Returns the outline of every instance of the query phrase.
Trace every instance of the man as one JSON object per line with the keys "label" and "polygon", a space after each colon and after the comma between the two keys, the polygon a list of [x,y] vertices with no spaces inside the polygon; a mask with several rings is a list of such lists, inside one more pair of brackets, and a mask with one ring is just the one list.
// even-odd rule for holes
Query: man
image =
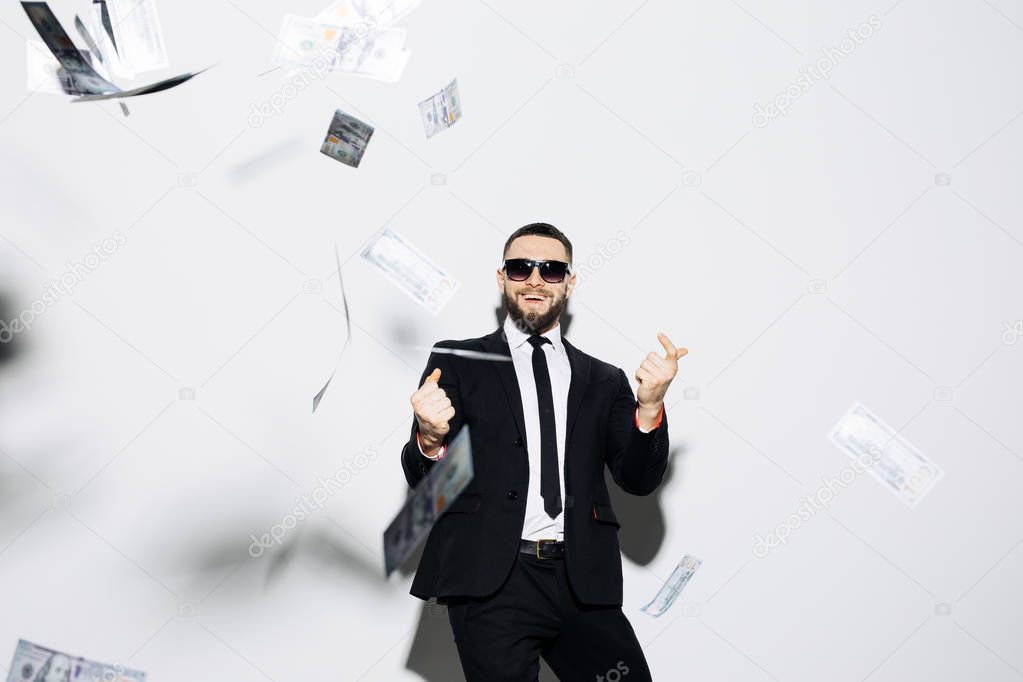
{"label": "man", "polygon": [[482,338],[438,342],[439,347],[511,355],[512,362],[480,360],[433,352],[411,401],[415,417],[401,460],[407,481],[413,488],[439,459],[462,425],[469,425],[475,477],[435,524],[428,537],[410,593],[425,600],[434,595],[446,606],[462,665],[468,682],[537,680],[541,654],[562,681],[604,679],[612,670],[634,682],[651,679],[648,666],[631,625],[622,611],[622,572],[617,521],[605,486],[604,465],[625,492],[646,496],[659,486],[667,463],[668,435],[662,400],[686,348],[676,349],[665,334],[657,335],[666,356],[650,352],[636,371],[637,397],[622,370],[583,353],[561,336],[559,318],[577,282],[571,270],[572,244],[559,229],[536,222],[514,231],[505,244],[503,265],[495,274],[507,314],[503,327]]}

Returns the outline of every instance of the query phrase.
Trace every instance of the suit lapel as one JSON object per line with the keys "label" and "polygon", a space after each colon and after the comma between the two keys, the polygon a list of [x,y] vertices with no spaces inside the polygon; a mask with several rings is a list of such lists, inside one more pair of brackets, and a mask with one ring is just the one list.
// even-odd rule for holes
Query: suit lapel
{"label": "suit lapel", "polygon": [[569,343],[566,339],[562,337],[569,359],[571,370],[571,378],[567,404],[566,442],[565,446],[566,456],[571,451],[569,447],[573,427],[589,383],[590,367],[590,359]]}
{"label": "suit lapel", "polygon": [[[489,363],[499,377],[506,397],[511,408],[513,417],[522,442],[526,443],[526,432],[524,421],[521,396],[513,362],[496,361]],[[484,346],[487,352],[495,353],[506,356],[510,356],[510,349],[507,341],[503,334],[503,329],[499,327],[496,331],[484,338]],[[522,452],[526,452],[525,447]]]}

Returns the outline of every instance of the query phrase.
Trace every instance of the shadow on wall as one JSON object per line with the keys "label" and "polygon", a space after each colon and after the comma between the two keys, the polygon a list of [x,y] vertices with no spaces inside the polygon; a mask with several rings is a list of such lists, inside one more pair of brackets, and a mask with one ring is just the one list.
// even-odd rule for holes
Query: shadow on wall
{"label": "shadow on wall", "polygon": [[[10,297],[0,292],[0,387],[4,386],[4,374],[15,361],[25,345],[21,335],[11,334],[8,329],[8,322],[18,314]],[[20,497],[25,491],[8,476],[4,474],[5,468],[10,462],[6,461],[6,457],[0,456],[0,507],[10,512],[10,507],[17,504]],[[0,414],[0,424],[4,421],[5,415]]]}
{"label": "shadow on wall", "polygon": [[632,495],[624,491],[614,482],[609,470],[605,467],[605,476],[612,506],[621,525],[619,540],[623,556],[634,563],[645,566],[657,556],[667,534],[666,521],[662,503],[662,497],[677,469],[684,466],[684,458],[687,452],[684,444],[670,448],[668,463],[661,484],[653,493],[643,496]]}
{"label": "shadow on wall", "polygon": [[21,349],[21,340],[20,336],[10,333],[6,324],[18,314],[9,298],[0,291],[0,368],[14,360]]}

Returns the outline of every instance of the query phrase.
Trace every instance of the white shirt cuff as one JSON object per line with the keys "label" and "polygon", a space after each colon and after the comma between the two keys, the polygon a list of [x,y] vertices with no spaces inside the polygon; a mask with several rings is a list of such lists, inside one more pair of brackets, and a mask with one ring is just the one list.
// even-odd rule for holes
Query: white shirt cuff
{"label": "white shirt cuff", "polygon": [[416,440],[417,446],[423,456],[431,460],[436,461],[443,459],[447,446],[441,446],[440,451],[436,455],[432,456],[426,454],[422,447],[419,438],[419,434],[417,430],[416,436]]}

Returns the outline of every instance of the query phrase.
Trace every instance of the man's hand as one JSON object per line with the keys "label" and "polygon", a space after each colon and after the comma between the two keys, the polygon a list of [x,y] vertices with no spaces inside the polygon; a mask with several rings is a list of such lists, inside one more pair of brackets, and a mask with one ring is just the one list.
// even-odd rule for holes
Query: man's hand
{"label": "man's hand", "polygon": [[663,358],[653,351],[647,355],[636,372],[635,377],[638,383],[637,396],[640,423],[651,426],[660,414],[666,392],[678,369],[678,360],[689,352],[686,348],[676,348],[664,333],[658,333],[658,339],[667,353]]}
{"label": "man's hand", "polygon": [[438,382],[441,375],[441,369],[436,367],[424,381],[422,385],[410,398],[418,425],[420,439],[423,449],[429,453],[437,449],[450,429],[449,421],[454,417],[455,411],[450,400],[443,389],[439,387]]}

